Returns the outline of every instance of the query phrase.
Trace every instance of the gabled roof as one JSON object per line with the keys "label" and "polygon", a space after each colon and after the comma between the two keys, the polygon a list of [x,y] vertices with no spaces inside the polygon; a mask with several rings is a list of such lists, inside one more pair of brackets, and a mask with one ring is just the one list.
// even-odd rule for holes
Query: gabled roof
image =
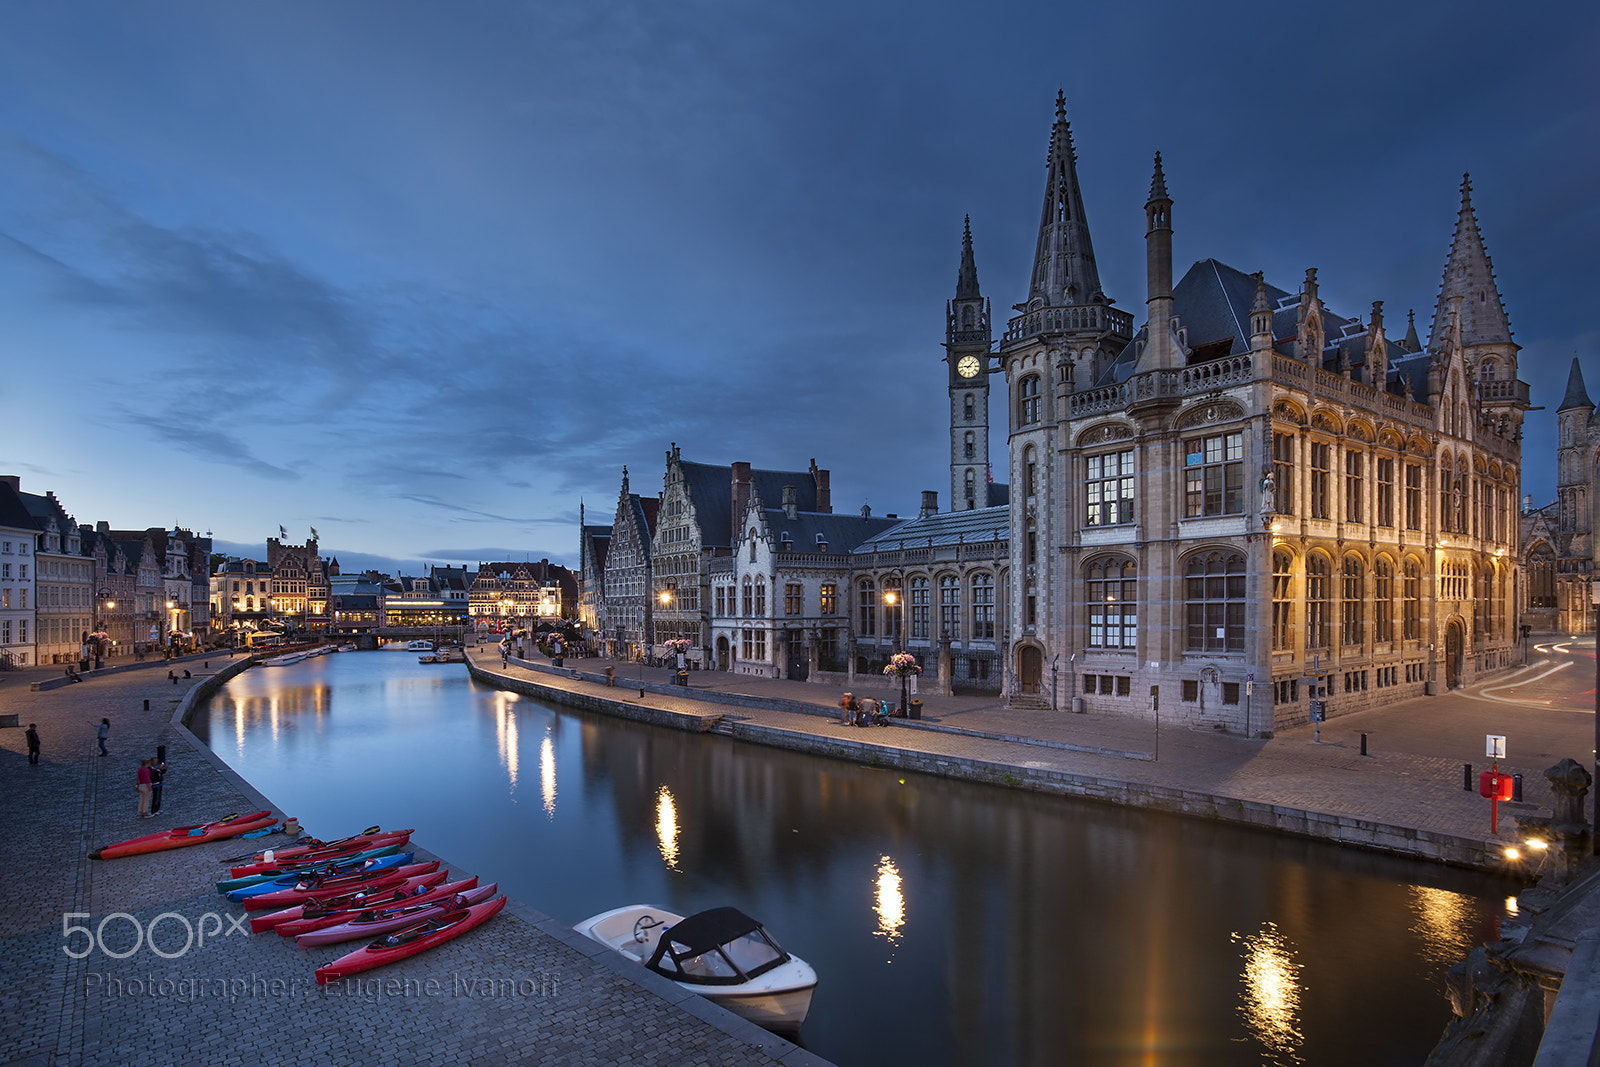
{"label": "gabled roof", "polygon": [[903,547],[922,547],[1010,540],[1010,512],[1008,504],[986,508],[942,513],[906,521],[861,543],[851,554],[858,556],[876,551],[897,551]]}
{"label": "gabled roof", "polygon": [[815,512],[798,512],[792,520],[784,509],[762,507],[762,513],[776,544],[781,548],[786,534],[793,551],[813,553],[824,551],[830,554],[848,553],[863,541],[884,531],[901,525],[901,520],[894,518],[882,518]]}
{"label": "gabled roof", "polygon": [[[733,466],[716,466],[679,459],[679,463],[699,522],[702,546],[729,548],[732,544]],[[800,511],[816,512],[815,481],[810,471],[773,471],[751,468],[751,487],[766,503],[782,502],[784,486],[793,486],[796,491],[796,504]]]}
{"label": "gabled roof", "polygon": [[37,529],[33,517],[25,506],[19,494],[8,482],[0,480],[0,526],[16,529],[33,531]]}

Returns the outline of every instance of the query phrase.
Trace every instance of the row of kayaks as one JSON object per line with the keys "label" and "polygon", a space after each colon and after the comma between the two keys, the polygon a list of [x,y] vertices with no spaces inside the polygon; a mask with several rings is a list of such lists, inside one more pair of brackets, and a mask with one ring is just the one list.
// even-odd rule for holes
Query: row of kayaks
{"label": "row of kayaks", "polygon": [[367,939],[366,945],[315,970],[319,986],[414,956],[476,928],[505,907],[506,896],[496,896],[497,882],[481,887],[476,877],[452,880],[438,861],[414,863],[414,853],[404,850],[412,830],[383,832],[375,828],[336,842],[301,845],[259,853],[231,869],[230,878],[217,882],[216,889],[249,911],[266,913],[251,918],[252,932],[274,931],[303,949]]}

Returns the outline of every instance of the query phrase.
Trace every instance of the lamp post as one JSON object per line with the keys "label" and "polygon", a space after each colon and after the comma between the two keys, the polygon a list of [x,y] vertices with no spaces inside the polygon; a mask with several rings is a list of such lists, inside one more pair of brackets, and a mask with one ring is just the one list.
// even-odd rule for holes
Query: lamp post
{"label": "lamp post", "polygon": [[95,643],[95,669],[100,669],[103,664],[104,645],[102,608],[108,612],[115,609],[115,600],[110,598],[109,590],[102,588],[97,591],[94,607],[94,632],[92,636]]}

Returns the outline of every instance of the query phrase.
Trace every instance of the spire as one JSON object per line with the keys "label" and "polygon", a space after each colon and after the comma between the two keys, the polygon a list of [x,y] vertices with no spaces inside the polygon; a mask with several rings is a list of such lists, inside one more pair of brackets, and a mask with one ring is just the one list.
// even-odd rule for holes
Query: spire
{"label": "spire", "polygon": [[1422,351],[1415,325],[1415,314],[1414,309],[1408,309],[1408,329],[1403,341],[1404,347],[1406,351],[1414,353]]}
{"label": "spire", "polygon": [[1066,118],[1064,93],[1058,92],[1055,123],[1052,131],[1047,168],[1047,180],[1028,302],[1042,301],[1044,306],[1069,306],[1105,302],[1095,261],[1076,171],[1076,161],[1070,126]]}
{"label": "spire", "polygon": [[957,300],[975,298],[981,296],[974,257],[970,224],[970,215],[966,215],[964,223],[963,247],[955,296]]}
{"label": "spire", "polygon": [[1148,201],[1168,200],[1169,198],[1165,185],[1160,152],[1155,153],[1154,173]]}
{"label": "spire", "polygon": [[1461,297],[1460,343],[1464,346],[1511,342],[1511,334],[1508,319],[1495,283],[1494,274],[1471,203],[1470,175],[1464,175],[1461,187],[1461,207],[1438,298],[1430,340],[1430,348],[1434,346],[1448,320],[1447,310],[1450,297]]}
{"label": "spire", "polygon": [[1565,394],[1561,403],[1557,410],[1561,411],[1573,408],[1587,407],[1592,409],[1594,405],[1587,393],[1578,358],[1574,356],[1572,362]]}

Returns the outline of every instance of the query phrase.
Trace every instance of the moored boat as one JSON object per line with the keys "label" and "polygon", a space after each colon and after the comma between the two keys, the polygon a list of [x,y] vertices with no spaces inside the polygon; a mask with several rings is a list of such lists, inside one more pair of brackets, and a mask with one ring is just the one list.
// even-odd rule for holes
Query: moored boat
{"label": "moored boat", "polygon": [[209,841],[234,837],[270,826],[277,822],[268,810],[250,814],[236,814],[211,823],[180,827],[165,832],[148,835],[106,846],[89,854],[92,859],[108,859],[191,846]]}
{"label": "moored boat", "polygon": [[395,867],[411,862],[414,853],[400,853],[401,845],[388,845],[320,864],[293,867],[283,871],[267,872],[219,881],[215,885],[217,892],[227,895],[236,900],[244,896],[292,886],[303,881],[322,880],[361,873],[365,871]]}
{"label": "moored boat", "polygon": [[319,985],[407,958],[428,950],[471,930],[494,916],[506,905],[506,897],[503,896],[395,931],[315,971],[316,980]]}
{"label": "moored boat", "polygon": [[347,858],[358,852],[390,845],[406,845],[413,830],[379,831],[375,829],[362,834],[330,842],[306,842],[280,849],[260,851],[248,862],[231,867],[230,874],[236,878],[260,873],[279,872],[321,862],[332,862],[338,859]]}
{"label": "moored boat", "polygon": [[611,948],[691,991],[771,1031],[786,1033],[798,1031],[806,1018],[818,979],[815,970],[803,960],[783,950],[759,922],[732,907],[721,907],[685,917],[651,905],[631,905],[596,915],[574,927],[579,933]]}
{"label": "moored boat", "polygon": [[295,935],[296,945],[301,949],[328,944],[333,944],[386,934],[426,920],[434,919],[485,901],[494,896],[497,890],[497,882],[486,886],[469,888],[450,894],[427,894],[434,899],[419,899],[413,903],[355,913],[346,921]]}
{"label": "moored boat", "polygon": [[412,888],[398,887],[391,893],[348,902],[343,898],[331,898],[326,901],[304,906],[299,917],[276,924],[275,931],[281,937],[296,937],[355,919],[363,913],[370,913],[447,899],[459,893],[478,888],[477,876],[448,882],[449,871],[445,871],[437,876],[430,875],[426,884]]}

